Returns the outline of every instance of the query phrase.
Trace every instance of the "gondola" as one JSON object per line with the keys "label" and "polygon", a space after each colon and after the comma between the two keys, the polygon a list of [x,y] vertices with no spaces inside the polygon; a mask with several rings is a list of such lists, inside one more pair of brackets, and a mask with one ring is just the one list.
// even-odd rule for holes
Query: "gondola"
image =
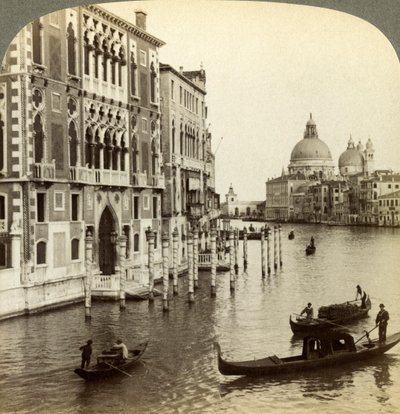
{"label": "gondola", "polygon": [[295,237],[295,235],[293,231],[290,231],[289,236],[288,234],[288,239],[291,240],[293,240]]}
{"label": "gondola", "polygon": [[306,251],[306,255],[311,255],[315,253],[316,249],[316,247],[314,246],[308,245],[306,248],[305,253]]}
{"label": "gondola", "polygon": [[292,374],[313,369],[325,369],[323,368],[364,360],[378,356],[386,352],[400,342],[400,332],[388,336],[385,343],[379,343],[378,340],[369,340],[356,345],[352,336],[342,331],[326,331],[325,333],[311,336],[307,336],[303,338],[303,349],[300,355],[288,357],[280,358],[275,355],[269,356],[265,358],[236,362],[232,361],[227,361],[221,357],[221,350],[219,344],[216,344],[218,355],[218,368],[220,373],[224,375],[269,376],[273,376],[281,374]]}
{"label": "gondola", "polygon": [[124,374],[130,376],[126,371],[136,364],[141,358],[147,347],[148,343],[146,341],[145,343],[141,343],[135,346],[134,350],[129,350],[129,358],[126,360],[122,360],[119,354],[112,350],[108,352],[104,352],[97,357],[97,364],[87,369],[78,368],[74,370],[75,373],[85,380],[94,380],[106,378],[118,374]]}
{"label": "gondola", "polygon": [[[324,330],[330,328],[337,327],[337,325],[344,325],[367,316],[369,311],[371,308],[371,302],[369,296],[368,296],[365,302],[365,308],[362,308],[359,306],[356,307],[355,312],[351,313],[339,318],[334,318],[334,319],[318,317],[311,320],[304,319],[294,315],[289,316],[289,322],[293,333],[312,333],[317,331]],[[349,303],[346,302],[340,305],[345,305]]]}

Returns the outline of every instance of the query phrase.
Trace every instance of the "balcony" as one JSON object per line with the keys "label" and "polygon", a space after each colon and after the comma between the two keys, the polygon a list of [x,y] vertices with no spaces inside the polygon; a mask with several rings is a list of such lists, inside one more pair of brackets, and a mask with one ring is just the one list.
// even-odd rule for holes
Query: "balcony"
{"label": "balcony", "polygon": [[205,163],[204,161],[186,157],[182,157],[182,165],[181,163],[182,168],[195,170],[199,170],[203,171],[205,168]]}
{"label": "balcony", "polygon": [[95,169],[87,167],[74,166],[70,168],[69,173],[70,181],[78,183],[87,184],[95,184],[111,186],[129,186],[129,180],[128,173],[125,171],[110,170],[106,169],[106,170]]}
{"label": "balcony", "polygon": [[179,166],[181,165],[182,159],[181,155],[176,154],[172,154],[172,163]]}
{"label": "balcony", "polygon": [[152,187],[160,188],[161,189],[165,189],[165,177],[162,175],[154,175],[150,178],[152,178]]}
{"label": "balcony", "polygon": [[45,162],[38,163],[34,163],[33,170],[33,177],[35,180],[39,180],[43,181],[48,180],[54,180],[56,176],[55,169],[55,160],[53,160],[52,163],[43,163]]}
{"label": "balcony", "polygon": [[148,185],[147,173],[138,171],[135,173],[133,173],[133,186],[136,187],[147,187]]}
{"label": "balcony", "polygon": [[188,207],[188,214],[190,218],[195,219],[200,219],[203,215],[203,205],[201,204],[189,204]]}

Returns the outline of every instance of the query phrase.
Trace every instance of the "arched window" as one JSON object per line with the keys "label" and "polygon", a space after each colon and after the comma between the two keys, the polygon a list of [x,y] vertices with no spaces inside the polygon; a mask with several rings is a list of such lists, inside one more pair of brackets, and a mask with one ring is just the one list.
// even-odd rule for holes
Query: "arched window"
{"label": "arched window", "polygon": [[69,136],[70,162],[70,166],[76,166],[77,162],[77,150],[78,144],[76,127],[74,122],[70,122],[69,128],[68,131]]}
{"label": "arched window", "polygon": [[95,78],[99,78],[99,56],[102,52],[100,46],[100,45],[97,34],[94,39],[94,74]]}
{"label": "arched window", "polygon": [[137,232],[135,235],[134,233],[134,238],[133,243],[134,247],[133,248],[134,252],[139,252],[140,247],[139,246],[140,241],[139,236],[139,235]]}
{"label": "arched window", "polygon": [[36,20],[32,22],[32,52],[33,62],[38,64],[42,64],[42,46],[41,31],[42,27],[41,23],[39,19]]}
{"label": "arched window", "polygon": [[130,61],[130,71],[131,91],[131,95],[136,95],[136,73],[137,65],[135,61],[135,56],[133,52],[131,52]]}
{"label": "arched window", "polygon": [[40,242],[38,242],[36,246],[36,264],[45,264],[46,262],[46,242],[42,241]]}
{"label": "arched window", "polygon": [[75,260],[79,259],[79,239],[72,239],[71,242],[71,260]]}
{"label": "arched window", "polygon": [[4,196],[0,195],[0,232],[5,232],[7,231],[6,212],[6,199]]}
{"label": "arched window", "polygon": [[112,45],[111,52],[111,80],[112,84],[116,85],[116,62],[118,58],[115,53],[114,45],[113,47]]}
{"label": "arched window", "polygon": [[111,154],[112,150],[111,141],[110,131],[108,129],[105,134],[104,140],[104,144],[105,146],[103,152],[103,168],[106,169],[110,169],[111,167]]}
{"label": "arched window", "polygon": [[115,131],[114,136],[112,142],[112,168],[113,170],[117,170],[118,169],[118,165],[119,151],[120,148],[119,147],[117,144],[116,136],[116,132]]}
{"label": "arched window", "polygon": [[127,150],[125,140],[125,132],[124,134],[121,138],[120,164],[120,169],[121,171],[125,171],[125,166],[126,154]]}
{"label": "arched window", "polygon": [[156,102],[156,73],[153,62],[152,61],[150,68],[150,78],[151,96],[151,102]]}
{"label": "arched window", "polygon": [[71,21],[68,25],[67,32],[67,37],[68,69],[68,73],[74,75],[76,75],[76,57],[75,42],[76,42],[74,29],[72,24]]}
{"label": "arched window", "polygon": [[173,119],[172,121],[172,131],[171,135],[172,145],[172,153],[175,153],[175,123]]}
{"label": "arched window", "polygon": [[7,247],[5,243],[1,242],[0,243],[0,268],[6,267],[7,263],[6,253],[7,251]]}
{"label": "arched window", "polygon": [[89,46],[90,40],[89,42],[88,34],[88,30],[86,30],[84,34],[84,74],[89,75],[90,75],[90,54],[91,46]]}
{"label": "arched window", "polygon": [[4,127],[5,125],[2,119],[2,115],[0,113],[0,171],[4,169],[5,167],[5,156],[6,158],[5,149],[5,138]]}
{"label": "arched window", "polygon": [[118,86],[122,86],[122,66],[124,66],[127,64],[125,56],[125,51],[123,46],[120,47],[119,58],[120,58],[118,64]]}
{"label": "arched window", "polygon": [[132,142],[132,169],[135,174],[138,170],[138,147],[137,140],[135,135],[133,135]]}
{"label": "arched window", "polygon": [[180,154],[183,155],[183,145],[184,133],[182,129],[182,125],[181,124],[180,139]]}
{"label": "arched window", "polygon": [[152,174],[155,175],[157,171],[157,152],[155,142],[155,138],[154,140],[153,138],[151,147],[152,155]]}
{"label": "arched window", "polygon": [[34,119],[34,123],[33,127],[34,131],[34,159],[36,163],[40,163],[42,160],[44,156],[44,135],[42,123],[41,118],[39,114],[37,114]]}
{"label": "arched window", "polygon": [[85,162],[88,166],[90,169],[92,166],[92,154],[93,136],[92,131],[90,127],[89,126],[86,130],[85,139]]}
{"label": "arched window", "polygon": [[103,43],[103,81],[107,81],[107,60],[109,55],[108,46],[106,40],[104,40]]}

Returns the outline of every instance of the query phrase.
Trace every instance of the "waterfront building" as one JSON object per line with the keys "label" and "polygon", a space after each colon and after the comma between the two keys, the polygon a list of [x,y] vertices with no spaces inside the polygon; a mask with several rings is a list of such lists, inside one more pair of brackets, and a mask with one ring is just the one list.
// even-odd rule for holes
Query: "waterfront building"
{"label": "waterfront building", "polygon": [[378,197],[378,215],[379,219],[378,224],[384,226],[400,226],[400,220],[399,222],[400,212],[400,190],[395,191]]}
{"label": "waterfront building", "polygon": [[182,66],[179,71],[167,64],[160,64],[161,87],[162,131],[162,143],[164,172],[166,180],[166,186],[163,196],[162,206],[163,228],[171,237],[175,227],[179,233],[178,259],[180,266],[184,265],[187,259],[186,240],[188,229],[199,228],[202,245],[205,246],[205,238],[208,234],[210,227],[210,222],[219,216],[219,199],[215,191],[215,158],[211,150],[211,134],[208,129],[207,121],[206,90],[206,74],[203,68],[197,71],[183,71]]}
{"label": "waterfront building", "polygon": [[[146,228],[151,227],[156,233],[156,262],[161,260],[160,248],[161,220],[161,194],[164,187],[160,141],[159,48],[165,43],[146,32],[146,13],[136,11],[136,25],[128,22],[95,5],[89,5],[61,10],[40,18],[23,28],[9,46],[0,72],[0,274],[0,316],[23,313],[82,299],[85,275],[93,276],[93,294],[118,296],[121,278],[133,279],[146,284]],[[93,255],[85,254],[93,237]]]}
{"label": "waterfront building", "polygon": [[227,194],[225,194],[225,202],[221,204],[221,211],[223,216],[228,217],[235,217],[258,218],[263,217],[264,213],[264,201],[243,201],[239,200],[238,196],[235,192],[231,183]]}

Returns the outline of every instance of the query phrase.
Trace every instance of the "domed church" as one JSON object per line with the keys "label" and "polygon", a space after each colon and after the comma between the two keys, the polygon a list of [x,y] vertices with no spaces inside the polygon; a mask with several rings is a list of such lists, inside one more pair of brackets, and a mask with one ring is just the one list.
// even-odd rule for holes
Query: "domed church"
{"label": "domed church", "polygon": [[288,168],[289,174],[293,174],[300,173],[304,174],[307,179],[328,179],[334,177],[334,165],[330,150],[326,143],[319,139],[315,121],[313,119],[310,113],[310,118],[307,122],[304,134],[304,138],[296,144],[292,151],[290,161]]}
{"label": "domed church", "polygon": [[350,137],[347,148],[340,156],[339,159],[339,171],[342,176],[349,176],[357,174],[365,174],[367,175],[373,172],[374,151],[373,146],[371,139],[368,139],[365,150],[364,149],[362,144],[360,140],[356,148],[353,140],[351,136]]}

